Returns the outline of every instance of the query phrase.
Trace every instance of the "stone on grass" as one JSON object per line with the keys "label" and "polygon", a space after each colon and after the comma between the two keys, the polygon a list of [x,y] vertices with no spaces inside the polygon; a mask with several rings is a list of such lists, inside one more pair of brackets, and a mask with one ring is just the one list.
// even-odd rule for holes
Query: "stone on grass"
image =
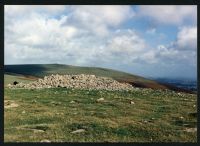
{"label": "stone on grass", "polygon": [[190,133],[197,132],[197,128],[186,128],[187,129],[183,130]]}
{"label": "stone on grass", "polygon": [[52,142],[50,140],[44,139],[45,140],[41,140],[40,142],[44,142],[47,143]]}
{"label": "stone on grass", "polygon": [[104,101],[104,98],[101,98],[97,99],[97,102],[101,102]]}
{"label": "stone on grass", "polygon": [[74,103],[76,102],[72,100],[70,103]]}
{"label": "stone on grass", "polygon": [[20,106],[18,104],[11,100],[4,100],[4,107],[5,109],[10,108],[14,108]]}
{"label": "stone on grass", "polygon": [[76,130],[71,132],[73,134],[85,132],[85,129],[80,129]]}

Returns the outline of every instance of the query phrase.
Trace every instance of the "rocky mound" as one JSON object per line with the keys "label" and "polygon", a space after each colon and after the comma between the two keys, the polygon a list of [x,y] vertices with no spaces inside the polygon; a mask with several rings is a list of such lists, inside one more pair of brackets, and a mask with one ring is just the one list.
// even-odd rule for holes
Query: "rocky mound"
{"label": "rocky mound", "polygon": [[8,87],[11,88],[20,88],[31,89],[50,88],[59,87],[68,88],[87,89],[96,89],[115,90],[131,90],[133,89],[132,85],[125,83],[120,83],[117,81],[107,77],[98,77],[94,75],[87,75],[83,74],[77,75],[60,75],[56,74],[56,75],[45,76],[43,79],[39,79],[36,81],[30,83],[28,84],[20,83],[14,84],[13,82],[13,85],[9,84]]}

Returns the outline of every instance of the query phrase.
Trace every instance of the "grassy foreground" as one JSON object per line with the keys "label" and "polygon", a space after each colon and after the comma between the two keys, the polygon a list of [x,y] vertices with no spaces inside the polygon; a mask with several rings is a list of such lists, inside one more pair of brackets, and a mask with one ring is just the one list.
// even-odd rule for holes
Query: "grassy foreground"
{"label": "grassy foreground", "polygon": [[[43,89],[39,90],[15,89],[11,89],[5,88],[5,102],[11,102],[19,106],[5,108],[4,119],[4,138],[5,142],[39,142],[43,140],[48,140],[52,142],[197,142],[197,132],[193,130],[197,125],[197,119],[196,115],[197,109],[195,105],[197,105],[197,95],[191,94],[178,93],[171,91],[165,91],[146,89],[141,89],[127,92],[123,91],[100,91],[78,90],[62,88]],[[71,133],[71,132],[79,129],[84,129],[84,132],[76,133]],[[95,101],[100,98],[104,98],[104,101],[100,102]],[[135,104],[129,104],[132,100]]]}

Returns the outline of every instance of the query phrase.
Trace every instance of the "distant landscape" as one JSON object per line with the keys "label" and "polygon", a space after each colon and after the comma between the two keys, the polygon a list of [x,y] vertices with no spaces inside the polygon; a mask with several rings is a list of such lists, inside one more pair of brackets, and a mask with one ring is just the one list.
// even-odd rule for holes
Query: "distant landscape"
{"label": "distant landscape", "polygon": [[154,80],[159,82],[162,83],[170,84],[176,86],[176,87],[185,89],[193,91],[197,91],[197,80],[193,79],[178,79],[162,78],[155,78]]}

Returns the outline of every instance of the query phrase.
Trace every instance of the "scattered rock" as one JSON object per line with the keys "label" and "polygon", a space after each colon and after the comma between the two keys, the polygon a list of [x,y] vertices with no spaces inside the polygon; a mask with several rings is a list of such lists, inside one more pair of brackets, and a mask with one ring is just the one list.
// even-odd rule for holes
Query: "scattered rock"
{"label": "scattered rock", "polygon": [[185,101],[189,101],[189,99],[182,99]]}
{"label": "scattered rock", "polygon": [[178,93],[178,95],[183,95],[180,93]]}
{"label": "scattered rock", "polygon": [[27,112],[23,111],[22,110],[22,114],[25,114]]}
{"label": "scattered rock", "polygon": [[33,103],[37,103],[37,101],[35,100],[30,101]]}
{"label": "scattered rock", "polygon": [[16,129],[21,130],[27,130],[25,131],[29,130],[27,131],[33,131],[35,133],[44,133],[48,127],[37,125],[39,126],[32,126],[24,125],[26,126],[22,126],[16,127]]}
{"label": "scattered rock", "polygon": [[19,105],[13,101],[11,100],[5,100],[4,103],[4,107],[5,109],[18,107]]}
{"label": "scattered rock", "polygon": [[130,101],[130,104],[135,104],[135,102],[134,101]]}
{"label": "scattered rock", "polygon": [[44,130],[34,129],[33,128],[33,132],[36,133],[44,133],[45,131]]}
{"label": "scattered rock", "polygon": [[76,102],[72,100],[70,103],[72,103],[72,104]]}
{"label": "scattered rock", "polygon": [[33,131],[35,133],[44,133],[46,131],[41,129],[36,129],[37,127],[36,128],[30,127],[16,127],[16,129],[20,130]]}
{"label": "scattered rock", "polygon": [[85,132],[85,129],[80,129],[76,130],[71,132],[73,134]]}
{"label": "scattered rock", "polygon": [[8,88],[12,88],[12,85],[10,84],[7,85]]}
{"label": "scattered rock", "polygon": [[197,128],[187,128],[183,131],[190,132],[197,132]]}
{"label": "scattered rock", "polygon": [[50,140],[44,139],[45,140],[41,140],[40,142],[44,142],[47,143],[52,142]]}
{"label": "scattered rock", "polygon": [[104,101],[104,98],[101,98],[97,99],[97,102],[101,102]]}
{"label": "scattered rock", "polygon": [[142,121],[145,123],[148,123],[148,121],[146,120]]}

